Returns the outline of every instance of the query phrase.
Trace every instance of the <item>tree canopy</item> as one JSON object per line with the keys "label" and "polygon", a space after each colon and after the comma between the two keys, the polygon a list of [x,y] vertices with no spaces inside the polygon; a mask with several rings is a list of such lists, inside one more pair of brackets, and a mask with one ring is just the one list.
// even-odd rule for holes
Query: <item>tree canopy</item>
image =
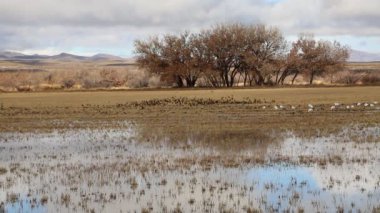
{"label": "tree canopy", "polygon": [[292,84],[299,75],[307,76],[311,85],[315,77],[322,76],[340,69],[344,66],[349,56],[349,48],[335,41],[318,41],[311,35],[301,35],[298,40],[290,44],[284,37],[278,28],[261,25],[219,24],[198,33],[191,33],[187,32],[176,35],[169,34],[162,36],[156,36],[146,40],[136,40],[135,45],[135,51],[139,65],[153,73],[159,74],[163,82],[179,87],[194,87],[201,81],[203,85],[217,87],[230,87],[238,85],[246,86],[283,84],[287,77],[292,76]]}

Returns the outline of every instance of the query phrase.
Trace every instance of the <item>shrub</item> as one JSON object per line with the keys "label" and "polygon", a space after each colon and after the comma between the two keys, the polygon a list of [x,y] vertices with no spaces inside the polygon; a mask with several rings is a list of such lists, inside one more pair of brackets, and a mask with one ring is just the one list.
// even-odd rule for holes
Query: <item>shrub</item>
{"label": "shrub", "polygon": [[143,70],[128,70],[127,77],[126,75],[126,80],[128,87],[133,88],[135,88],[148,87],[149,83],[150,76],[149,73]]}
{"label": "shrub", "polygon": [[113,86],[114,82],[110,80],[102,80],[97,82],[97,87],[105,88],[109,88]]}
{"label": "shrub", "polygon": [[148,86],[151,88],[158,88],[162,85],[161,84],[160,76],[156,75],[154,75],[150,77],[148,81]]}
{"label": "shrub", "polygon": [[361,82],[364,84],[380,84],[380,73],[371,73],[367,75],[362,78]]}
{"label": "shrub", "polygon": [[75,85],[75,81],[70,79],[68,80],[64,80],[63,83],[64,88],[71,88]]}
{"label": "shrub", "polygon": [[117,81],[113,81],[113,86],[116,87],[120,87],[124,85],[125,83],[125,81],[119,80],[115,80]]}
{"label": "shrub", "polygon": [[32,88],[28,86],[17,86],[16,88],[18,92],[27,92],[32,91]]}
{"label": "shrub", "polygon": [[360,73],[356,73],[352,71],[346,71],[348,72],[344,72],[340,73],[335,82],[337,83],[346,84],[357,84],[361,80],[362,76]]}

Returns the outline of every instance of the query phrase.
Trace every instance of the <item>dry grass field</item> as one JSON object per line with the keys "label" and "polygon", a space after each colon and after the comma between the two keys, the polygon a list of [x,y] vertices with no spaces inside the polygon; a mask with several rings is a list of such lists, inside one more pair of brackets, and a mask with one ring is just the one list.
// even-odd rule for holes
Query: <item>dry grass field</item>
{"label": "dry grass field", "polygon": [[[5,131],[44,130],[74,127],[78,128],[95,127],[104,122],[112,126],[112,121],[132,121],[152,133],[160,132],[164,135],[169,134],[175,137],[185,138],[190,134],[206,135],[210,137],[223,138],[225,134],[238,135],[240,139],[248,135],[256,134],[260,136],[272,131],[282,131],[291,130],[313,136],[317,132],[323,132],[328,133],[340,130],[347,125],[378,125],[380,120],[379,105],[373,104],[380,101],[380,87],[373,86],[371,87],[339,87],[305,88],[220,89],[164,90],[95,91],[12,93],[0,93],[0,100],[1,108],[0,115],[0,130]],[[336,109],[330,110],[334,103],[341,104]],[[309,112],[309,104],[313,105],[313,111]],[[369,107],[363,107],[366,102]],[[358,102],[363,104],[358,106]]]}
{"label": "dry grass field", "polygon": [[349,62],[347,67],[352,70],[364,70],[375,71],[379,71],[380,69],[380,62],[356,62],[358,63],[351,62],[350,64]]}
{"label": "dry grass field", "polygon": [[259,99],[269,101],[273,100],[277,103],[288,104],[306,104],[310,103],[327,104],[331,104],[338,101],[345,103],[371,101],[375,101],[380,99],[380,87],[374,86],[367,86],[365,87],[337,87],[303,88],[280,88],[238,89],[179,89],[157,90],[138,90],[116,91],[83,91],[61,92],[44,92],[22,93],[0,93],[0,103],[7,107],[65,107],[78,107],[84,104],[99,105],[108,105],[123,104],[128,102],[175,97],[198,98],[208,98],[217,99],[224,97],[231,96],[238,100],[244,98]]}

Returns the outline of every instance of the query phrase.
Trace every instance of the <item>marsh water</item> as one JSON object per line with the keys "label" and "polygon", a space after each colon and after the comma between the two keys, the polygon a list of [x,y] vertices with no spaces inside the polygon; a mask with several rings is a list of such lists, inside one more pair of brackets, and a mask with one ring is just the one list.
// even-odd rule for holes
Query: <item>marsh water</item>
{"label": "marsh water", "polygon": [[154,141],[142,141],[132,125],[125,124],[123,128],[107,129],[58,130],[48,133],[0,133],[0,202],[0,211],[11,212],[218,212],[279,212],[288,211],[297,212],[308,211],[317,212],[356,211],[370,212],[379,210],[380,202],[380,127],[357,128],[349,127],[334,135],[309,138],[301,138],[290,132],[284,133],[281,138],[275,142],[259,143],[252,142],[252,146],[241,149],[230,149],[212,144],[205,145],[190,140],[175,144],[162,139]]}

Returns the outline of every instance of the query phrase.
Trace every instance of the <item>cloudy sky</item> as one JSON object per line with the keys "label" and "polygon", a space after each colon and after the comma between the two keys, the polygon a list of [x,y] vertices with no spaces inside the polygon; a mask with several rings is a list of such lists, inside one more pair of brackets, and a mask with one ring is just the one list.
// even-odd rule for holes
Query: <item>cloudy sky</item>
{"label": "cloudy sky", "polygon": [[312,33],[319,38],[337,40],[356,49],[371,52],[380,52],[380,0],[374,0],[212,0],[69,0],[0,0],[0,50],[11,50],[31,54],[53,54],[64,52],[86,55],[102,52],[124,56],[131,56],[133,52],[133,41],[137,39],[146,38],[150,35],[181,32],[185,30],[196,31],[220,23],[238,22],[247,23],[262,23],[279,27],[288,39],[295,39],[299,33]]}

